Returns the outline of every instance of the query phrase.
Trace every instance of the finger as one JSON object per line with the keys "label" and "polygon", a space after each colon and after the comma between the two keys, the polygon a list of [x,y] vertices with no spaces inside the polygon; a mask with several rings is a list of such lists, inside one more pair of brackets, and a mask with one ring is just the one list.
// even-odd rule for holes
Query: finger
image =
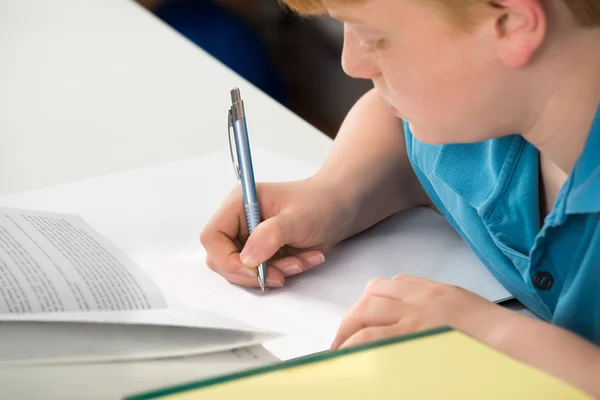
{"label": "finger", "polygon": [[393,278],[393,281],[398,282],[399,287],[398,289],[401,294],[397,296],[406,302],[419,301],[423,301],[423,299],[429,299],[429,301],[446,293],[449,289],[458,287],[452,285],[446,284],[415,276],[402,275],[398,275]]}
{"label": "finger", "polygon": [[[250,277],[242,275],[236,274],[224,274],[223,277],[228,281],[233,284],[245,287],[253,287],[251,288],[259,287],[259,283],[257,277]],[[280,288],[284,287],[285,282],[285,278],[282,272],[276,268],[272,267],[267,267],[267,275],[266,286],[270,288]]]}
{"label": "finger", "polygon": [[285,276],[292,276],[311,269],[323,263],[325,260],[324,254],[320,251],[316,250],[312,250],[299,253],[293,256],[284,257],[271,262],[272,265],[282,271]]}
{"label": "finger", "polygon": [[404,312],[404,303],[400,301],[383,297],[374,297],[363,297],[349,312],[342,322],[331,347],[332,349],[336,349],[350,337],[359,331],[365,328],[375,326],[385,326],[397,323],[401,319]]}
{"label": "finger", "polygon": [[289,243],[289,238],[293,231],[291,219],[287,214],[281,213],[260,223],[247,240],[243,250],[240,255],[241,260],[247,267],[255,267],[268,260],[272,257],[285,245]]}
{"label": "finger", "polygon": [[361,344],[373,342],[397,336],[402,335],[402,330],[396,325],[389,325],[387,326],[368,327],[358,331],[341,344],[339,348],[346,348],[355,346]]}
{"label": "finger", "polygon": [[245,266],[241,261],[239,257],[239,250],[235,242],[229,237],[222,232],[213,232],[208,238],[204,238],[204,245],[207,252],[206,263],[209,268],[221,275],[228,274],[232,274],[245,275],[249,277],[256,277],[257,273],[257,269],[251,269]]}
{"label": "finger", "polygon": [[409,282],[413,284],[417,284],[424,285],[434,283],[434,281],[424,278],[411,275],[403,274],[398,274],[393,277],[392,280],[405,282]]}
{"label": "finger", "polygon": [[386,279],[372,279],[367,285],[365,289],[365,296],[375,296],[384,297],[392,299],[402,300],[405,299],[408,294],[412,292],[415,288],[423,286],[422,282],[417,280],[413,280],[411,276],[404,275],[400,278]]}
{"label": "finger", "polygon": [[[233,273],[244,266],[239,259],[239,241],[242,231],[246,228],[241,226],[240,219],[242,217],[241,196],[230,195],[229,199],[225,201],[222,207],[218,210],[205,227],[200,236],[200,242],[205,249],[215,272],[221,273]],[[240,210],[238,213],[231,211],[237,208]]]}
{"label": "finger", "polygon": [[215,262],[213,257],[207,256],[205,262],[208,268],[222,276],[227,275],[237,275],[244,276],[252,278],[256,278],[258,275],[257,269],[251,269],[240,263],[239,258],[236,254],[232,254],[227,262],[230,266],[238,264],[236,268],[223,268],[222,263],[220,266]]}

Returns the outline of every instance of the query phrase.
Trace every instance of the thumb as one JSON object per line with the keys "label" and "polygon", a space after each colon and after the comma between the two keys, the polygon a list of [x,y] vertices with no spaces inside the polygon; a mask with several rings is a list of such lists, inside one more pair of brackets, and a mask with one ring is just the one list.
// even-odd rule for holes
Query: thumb
{"label": "thumb", "polygon": [[283,214],[279,214],[260,223],[254,231],[249,237],[240,255],[241,262],[248,267],[256,267],[274,256],[280,248],[289,243],[290,236],[293,231],[291,228],[291,218]]}

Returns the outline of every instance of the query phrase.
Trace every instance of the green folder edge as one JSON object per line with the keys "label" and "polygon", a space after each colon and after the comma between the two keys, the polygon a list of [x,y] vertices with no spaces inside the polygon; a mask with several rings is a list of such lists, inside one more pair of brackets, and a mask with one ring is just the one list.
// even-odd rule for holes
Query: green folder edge
{"label": "green folder edge", "polygon": [[438,328],[375,342],[365,344],[349,348],[339,350],[322,352],[282,362],[215,377],[183,384],[167,387],[157,390],[134,395],[124,398],[124,400],[149,400],[184,392],[205,388],[211,386],[280,370],[292,368],[308,364],[340,357],[367,350],[440,334],[455,331],[450,327],[442,327]]}

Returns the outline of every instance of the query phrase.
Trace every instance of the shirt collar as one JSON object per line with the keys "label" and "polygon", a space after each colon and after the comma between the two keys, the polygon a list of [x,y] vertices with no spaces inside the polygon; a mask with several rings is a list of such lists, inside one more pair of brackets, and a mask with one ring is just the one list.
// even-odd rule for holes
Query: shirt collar
{"label": "shirt collar", "polygon": [[569,178],[568,187],[569,187],[566,202],[566,214],[580,214],[600,212],[600,104],[598,108],[582,153],[578,159]]}

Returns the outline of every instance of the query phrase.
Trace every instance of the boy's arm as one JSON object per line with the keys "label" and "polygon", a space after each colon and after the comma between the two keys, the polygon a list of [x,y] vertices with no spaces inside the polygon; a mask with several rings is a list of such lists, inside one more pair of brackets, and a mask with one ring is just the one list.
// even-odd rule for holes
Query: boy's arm
{"label": "boy's arm", "polygon": [[350,212],[352,220],[349,236],[358,233],[385,218],[397,212],[419,206],[432,206],[431,201],[420,184],[409,162],[406,149],[402,121],[392,114],[388,105],[372,89],[358,101],[348,114],[337,136],[333,147],[323,165],[313,178],[324,183],[335,191]]}
{"label": "boy's arm", "polygon": [[496,321],[497,327],[487,332],[482,339],[507,354],[539,369],[543,370],[584,390],[595,397],[600,398],[600,347],[593,344],[568,331],[553,325],[521,315],[513,316]]}
{"label": "boy's arm", "polygon": [[362,297],[351,309],[345,317],[332,345],[332,349],[354,346],[359,344],[431,329],[442,326],[451,326],[527,364],[551,374],[600,398],[600,347],[564,329],[505,308],[464,289],[414,276],[399,275],[391,279],[374,279],[368,284]]}

